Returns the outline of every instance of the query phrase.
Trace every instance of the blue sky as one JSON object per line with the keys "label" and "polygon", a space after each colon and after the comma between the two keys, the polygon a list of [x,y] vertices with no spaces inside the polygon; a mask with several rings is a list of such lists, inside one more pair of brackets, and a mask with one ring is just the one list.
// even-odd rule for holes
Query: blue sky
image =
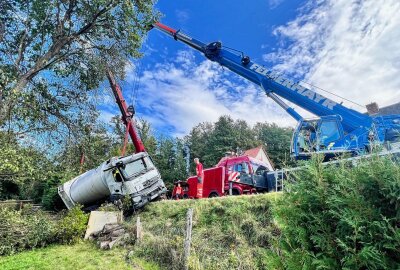
{"label": "blue sky", "polygon": [[[163,15],[161,22],[205,42],[222,41],[224,45],[244,52],[255,61],[284,74],[285,76],[304,80],[361,104],[377,101],[381,106],[400,101],[400,42],[400,2],[395,0],[336,0],[329,1],[315,0],[293,1],[286,0],[220,1],[199,0],[185,1],[181,0],[169,1],[159,1],[156,7]],[[261,89],[236,75],[207,60],[199,53],[161,33],[156,30],[151,30],[143,47],[144,57],[139,61],[135,61],[127,67],[127,78],[121,83],[126,98],[130,104],[134,98],[137,115],[151,122],[157,132],[172,136],[183,136],[198,123],[206,121],[216,121],[220,115],[228,114],[237,119],[245,119],[251,124],[258,122],[274,122],[282,126],[292,126],[296,123],[281,109],[264,95]],[[99,107],[102,111],[101,119],[107,122],[111,115],[119,113],[109,94]],[[344,102],[350,107],[363,111],[364,109],[353,104]]]}

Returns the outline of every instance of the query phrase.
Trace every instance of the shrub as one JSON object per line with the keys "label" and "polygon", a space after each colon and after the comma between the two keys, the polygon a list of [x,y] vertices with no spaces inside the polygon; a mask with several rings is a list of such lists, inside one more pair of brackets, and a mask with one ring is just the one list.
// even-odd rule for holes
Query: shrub
{"label": "shrub", "polygon": [[84,236],[86,230],[88,219],[88,215],[83,212],[80,205],[76,205],[75,207],[66,212],[65,216],[58,222],[56,230],[57,239],[60,243],[64,243],[69,244],[77,242]]}
{"label": "shrub", "polygon": [[18,211],[7,208],[0,208],[0,255],[8,255],[26,249],[38,247],[42,247],[46,245],[54,242],[55,230],[55,221],[47,214],[39,210],[33,211],[28,206],[22,211]]}
{"label": "shrub", "polygon": [[400,167],[389,158],[375,157],[371,160],[363,160],[355,167],[343,162],[338,165],[330,166],[323,166],[319,160],[315,159],[306,165],[304,169],[295,173],[297,182],[290,187],[290,192],[285,193],[275,206],[275,214],[282,228],[282,235],[276,238],[274,245],[277,249],[265,260],[270,268],[277,269],[400,269],[400,236],[399,232],[400,220]]}

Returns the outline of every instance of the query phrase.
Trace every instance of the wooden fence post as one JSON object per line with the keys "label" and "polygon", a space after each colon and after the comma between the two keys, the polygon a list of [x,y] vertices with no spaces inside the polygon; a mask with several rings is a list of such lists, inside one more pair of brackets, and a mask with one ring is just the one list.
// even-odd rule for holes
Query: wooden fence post
{"label": "wooden fence post", "polygon": [[136,223],[136,238],[137,242],[140,242],[142,239],[142,226],[140,221],[140,217],[138,215]]}
{"label": "wooden fence post", "polygon": [[189,208],[187,214],[186,231],[186,235],[184,245],[184,269],[187,270],[188,270],[189,261],[190,251],[191,238],[192,230],[192,225],[193,209],[191,208]]}

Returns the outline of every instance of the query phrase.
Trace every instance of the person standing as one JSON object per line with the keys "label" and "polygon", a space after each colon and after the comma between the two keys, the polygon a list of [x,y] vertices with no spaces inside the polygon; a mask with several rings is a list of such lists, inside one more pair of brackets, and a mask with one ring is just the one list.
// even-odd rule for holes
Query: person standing
{"label": "person standing", "polygon": [[201,162],[200,164],[199,158],[195,158],[194,161],[196,165],[196,170],[197,180],[197,194],[196,198],[202,198],[203,192],[203,187],[204,175],[203,166]]}
{"label": "person standing", "polygon": [[183,191],[180,183],[178,183],[176,187],[175,195],[175,199],[178,200],[183,198],[183,194],[182,196]]}

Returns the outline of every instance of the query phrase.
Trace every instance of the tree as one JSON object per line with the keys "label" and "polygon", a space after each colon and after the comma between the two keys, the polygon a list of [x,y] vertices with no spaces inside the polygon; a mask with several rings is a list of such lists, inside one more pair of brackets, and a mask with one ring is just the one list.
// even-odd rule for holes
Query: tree
{"label": "tree", "polygon": [[178,139],[162,136],[157,139],[157,148],[154,155],[152,155],[153,160],[162,177],[167,188],[171,190],[174,182],[178,180],[182,180],[186,179],[185,167],[185,163],[182,144],[180,144]]}
{"label": "tree", "polygon": [[0,199],[34,199],[39,202],[43,192],[43,180],[53,173],[54,165],[44,152],[40,151],[29,145],[27,146],[21,146],[17,144],[17,139],[15,135],[3,132],[0,131],[0,158],[2,162],[0,164]]}
{"label": "tree", "polygon": [[104,78],[105,62],[115,74],[123,77],[125,65],[129,58],[140,56],[139,50],[142,38],[157,15],[153,10],[153,0],[134,1],[130,0],[30,0],[3,0],[0,4],[0,128],[7,122],[20,123],[19,127],[26,130],[51,131],[55,128],[73,130],[78,115],[86,113],[94,108],[88,108],[88,92],[96,88]]}
{"label": "tree", "polygon": [[[199,157],[206,167],[214,166],[221,158],[225,156],[226,152],[239,152],[261,145],[265,145],[268,154],[274,163],[276,167],[281,168],[285,166],[294,164],[290,158],[290,144],[293,128],[288,128],[280,127],[275,124],[265,123],[257,123],[253,128],[249,126],[247,122],[243,120],[238,120],[234,121],[230,116],[221,116],[216,123],[202,123],[194,127],[185,138],[186,143],[190,146],[190,155],[193,157]],[[192,161],[191,166],[191,172],[194,172],[194,165]]]}
{"label": "tree", "polygon": [[284,165],[292,165],[294,161],[291,161],[290,154],[290,146],[293,129],[280,127],[274,123],[257,123],[254,127],[254,131],[258,139],[264,143],[269,156],[272,160],[274,164],[278,169],[286,166]]}
{"label": "tree", "polygon": [[207,154],[209,142],[210,137],[213,130],[213,124],[208,122],[204,122],[197,125],[197,126],[193,127],[189,134],[185,138],[185,143],[189,146],[190,150],[190,155],[192,159],[190,163],[191,165],[191,170],[193,173],[195,167],[193,162],[193,158],[199,158],[203,161],[203,157]]}
{"label": "tree", "polygon": [[157,150],[157,140],[155,136],[154,137],[154,132],[149,122],[143,119],[139,119],[136,123],[137,131],[144,145],[147,152],[151,156],[155,155],[155,154]]}
{"label": "tree", "polygon": [[[104,161],[110,158],[114,153],[116,147],[121,145],[115,139],[107,130],[105,126],[98,124],[92,124],[94,125],[87,126],[78,138],[72,138],[63,145],[63,149],[56,159],[62,166],[65,170],[77,174],[80,172],[89,170],[97,167]],[[81,166],[81,159],[83,155],[84,161]]]}
{"label": "tree", "polygon": [[[190,146],[191,156],[195,157],[199,157],[206,167],[214,166],[228,152],[235,151],[233,152],[249,149],[262,143],[257,140],[254,132],[248,124],[243,120],[238,120],[234,121],[230,116],[221,116],[218,121],[213,124],[209,123],[202,123],[192,129],[190,133],[186,138],[186,140]],[[192,164],[191,171],[194,171],[194,164]]]}

